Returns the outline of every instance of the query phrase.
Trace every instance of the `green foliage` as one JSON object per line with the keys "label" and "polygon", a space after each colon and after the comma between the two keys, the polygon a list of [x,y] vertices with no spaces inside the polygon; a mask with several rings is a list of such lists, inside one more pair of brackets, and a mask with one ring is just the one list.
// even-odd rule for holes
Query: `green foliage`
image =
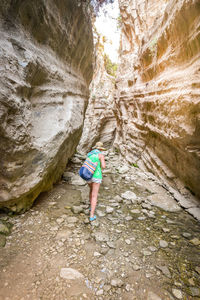
{"label": "green foliage", "polygon": [[117,28],[118,30],[121,29],[122,25],[122,18],[120,14],[117,18]]}
{"label": "green foliage", "polygon": [[104,54],[104,63],[106,71],[108,74],[114,77],[116,77],[117,69],[118,65],[116,63],[112,63],[112,62],[107,54]]}
{"label": "green foliage", "polygon": [[152,56],[154,56],[156,54],[157,50],[157,41],[158,41],[157,37],[156,37],[152,39],[149,45],[149,48],[151,52]]}
{"label": "green foliage", "polygon": [[137,164],[138,163],[134,163],[131,165],[137,168],[139,168]]}

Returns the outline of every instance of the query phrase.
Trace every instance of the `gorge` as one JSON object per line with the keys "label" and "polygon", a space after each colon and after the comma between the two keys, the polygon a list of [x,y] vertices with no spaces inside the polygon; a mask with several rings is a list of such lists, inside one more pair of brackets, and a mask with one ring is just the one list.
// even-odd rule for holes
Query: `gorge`
{"label": "gorge", "polygon": [[[0,86],[0,300],[168,300],[200,300],[200,185],[200,4],[198,0],[11,0],[2,0],[0,6],[0,59],[1,63]],[[104,152],[106,165],[99,191],[95,221],[89,218],[91,210],[88,184],[77,174],[88,153],[99,139],[108,150]],[[117,72],[110,72],[108,67],[117,67],[106,54],[105,38],[93,25],[99,7],[112,11],[114,6],[108,6],[113,2],[119,4],[120,15],[116,18],[120,33],[119,59]]]}
{"label": "gorge", "polygon": [[[99,138],[109,146],[113,145],[129,163],[138,165],[141,169],[150,171],[163,180],[168,188],[192,199],[192,194],[199,199],[200,165],[199,86],[199,1],[158,1],[136,1],[120,0],[121,32],[120,61],[116,80],[106,73],[101,51],[97,50],[96,68],[91,86],[90,99],[83,132],[78,151],[87,151]],[[87,2],[61,1],[59,5],[53,2],[46,3],[38,0],[35,4],[19,1],[15,4],[11,1],[4,1],[1,6],[1,62],[2,67],[1,78],[1,150],[0,207],[16,212],[23,211],[29,208],[40,193],[51,188],[52,184],[60,179],[69,158],[73,155],[81,137],[84,115],[89,95],[88,87],[93,74],[93,52],[92,29]],[[68,13],[63,15],[64,10]]]}

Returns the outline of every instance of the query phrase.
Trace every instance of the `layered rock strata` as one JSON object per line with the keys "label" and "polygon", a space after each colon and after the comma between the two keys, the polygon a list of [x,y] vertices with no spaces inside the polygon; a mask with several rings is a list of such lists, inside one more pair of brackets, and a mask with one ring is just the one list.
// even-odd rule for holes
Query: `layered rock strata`
{"label": "layered rock strata", "polygon": [[10,1],[1,2],[0,15],[0,51],[1,55],[0,122],[0,207],[8,208],[14,211],[22,211],[31,206],[38,194],[50,188],[52,184],[58,180],[63,172],[69,157],[73,154],[81,135],[84,114],[88,98],[88,88],[93,72],[92,62],[93,56],[93,42],[91,25],[86,6],[77,0],[46,1],[42,0],[32,1]]}
{"label": "layered rock strata", "polygon": [[183,193],[187,194],[185,187],[189,188],[196,196],[200,198],[200,103],[199,98],[200,86],[200,4],[198,0],[176,1],[170,0],[166,1],[162,0],[156,2],[152,0],[137,1],[119,0],[122,22],[121,51],[121,61],[117,83],[116,107],[117,129],[115,144],[130,163],[136,163],[141,167],[148,170],[165,179],[170,185]]}
{"label": "layered rock strata", "polygon": [[115,78],[107,73],[106,70],[104,60],[104,55],[103,36],[96,36],[96,59],[94,75],[90,87],[90,94],[89,103],[86,112],[86,118],[85,116],[83,131],[79,145],[77,149],[79,152],[84,153],[88,152],[97,141],[102,141],[106,147],[110,147],[113,143],[115,135],[116,127],[116,119],[114,113],[114,100],[115,82]]}

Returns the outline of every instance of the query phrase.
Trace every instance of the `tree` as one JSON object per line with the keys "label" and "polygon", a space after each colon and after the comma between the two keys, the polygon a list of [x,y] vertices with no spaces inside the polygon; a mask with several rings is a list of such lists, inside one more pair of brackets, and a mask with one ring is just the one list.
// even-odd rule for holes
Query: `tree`
{"label": "tree", "polygon": [[106,71],[109,75],[116,77],[117,68],[117,64],[116,63],[112,63],[112,62],[107,54],[104,54],[104,63]]}

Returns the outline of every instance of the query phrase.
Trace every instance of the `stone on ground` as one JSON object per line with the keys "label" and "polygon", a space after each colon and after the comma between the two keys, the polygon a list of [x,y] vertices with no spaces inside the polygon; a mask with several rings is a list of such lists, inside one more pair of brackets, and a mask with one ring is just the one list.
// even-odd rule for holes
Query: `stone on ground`
{"label": "stone on ground", "polygon": [[200,208],[196,207],[192,207],[194,208],[190,208],[186,210],[192,215],[199,221],[200,221]]}
{"label": "stone on ground", "polygon": [[180,206],[177,203],[172,197],[163,192],[162,194],[155,194],[148,196],[148,200],[151,204],[152,205],[160,208],[166,211],[173,212],[177,212],[181,210]]}
{"label": "stone on ground", "polygon": [[156,266],[166,277],[171,278],[171,274],[168,268],[169,267],[163,266]]}
{"label": "stone on ground", "polygon": [[78,214],[82,212],[83,212],[83,208],[80,206],[72,206],[72,208],[71,209],[74,214]]}
{"label": "stone on ground", "polygon": [[172,289],[172,292],[174,296],[178,299],[183,299],[182,294],[182,292],[180,290],[176,289]]}
{"label": "stone on ground", "polygon": [[109,241],[109,236],[106,234],[102,232],[96,232],[94,236],[96,240],[97,241],[102,242],[104,242],[107,241],[105,242]]}
{"label": "stone on ground", "polygon": [[139,202],[139,198],[138,200],[137,197],[135,193],[131,191],[127,191],[123,193],[122,192],[121,197],[124,199],[129,200],[133,203]]}
{"label": "stone on ground", "polygon": [[10,230],[9,229],[5,224],[1,223],[0,224],[0,233],[5,234],[9,234]]}
{"label": "stone on ground", "polygon": [[147,300],[162,300],[159,296],[154,293],[150,291],[149,293],[148,291]]}
{"label": "stone on ground", "polygon": [[85,277],[78,271],[74,269],[70,268],[62,268],[60,271],[60,277],[66,279],[70,280],[81,279]]}
{"label": "stone on ground", "polygon": [[168,242],[164,241],[165,240],[160,240],[159,244],[161,248],[165,248],[168,247]]}
{"label": "stone on ground", "polygon": [[121,279],[115,278],[111,280],[111,285],[114,287],[121,287],[125,284],[124,283]]}
{"label": "stone on ground", "polygon": [[129,171],[129,167],[125,165],[121,167],[118,169],[118,172],[121,174],[127,173]]}

